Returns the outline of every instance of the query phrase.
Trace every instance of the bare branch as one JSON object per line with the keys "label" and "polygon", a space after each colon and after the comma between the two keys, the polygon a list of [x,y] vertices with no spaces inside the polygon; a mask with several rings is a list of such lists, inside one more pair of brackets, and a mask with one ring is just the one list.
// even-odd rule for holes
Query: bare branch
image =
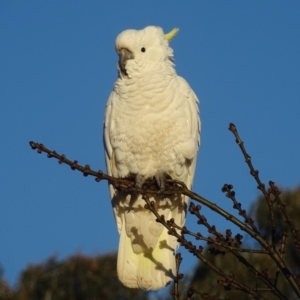
{"label": "bare branch", "polygon": [[[219,280],[219,284],[231,288],[237,289],[249,294],[256,299],[265,299],[259,294],[259,290],[267,290],[272,292],[280,299],[286,299],[284,295],[276,288],[278,277],[281,271],[295,292],[300,298],[299,278],[292,275],[283,258],[284,246],[278,251],[275,246],[275,226],[273,206],[274,202],[276,201],[285,218],[286,223],[289,224],[290,228],[295,240],[295,244],[300,250],[300,240],[298,231],[287,214],[285,209],[285,205],[279,197],[280,192],[273,182],[270,182],[270,188],[267,193],[264,184],[259,180],[258,171],[254,169],[250,157],[247,153],[243,144],[234,125],[231,123],[229,129],[232,131],[250,169],[250,173],[255,179],[267,202],[269,209],[272,228],[272,245],[262,238],[252,219],[248,216],[246,212],[236,200],[232,185],[228,184],[224,185],[222,191],[226,192],[226,196],[232,200],[234,209],[238,210],[239,214],[244,218],[244,223],[229,213],[210,201],[188,189],[184,183],[177,180],[169,179],[168,178],[164,192],[158,189],[154,179],[148,179],[140,190],[136,190],[134,178],[115,178],[106,174],[100,170],[96,172],[91,169],[89,165],[81,166],[76,160],[72,161],[68,159],[65,155],[59,155],[56,151],[52,151],[48,149],[42,144],[30,142],[30,146],[39,153],[45,152],[49,158],[56,158],[60,164],[66,164],[70,166],[72,170],[78,170],[85,176],[93,176],[97,182],[106,180],[118,190],[121,190],[127,193],[139,192],[143,197],[146,203],[145,208],[149,209],[156,217],[158,222],[162,224],[168,229],[168,233],[176,237],[178,242],[210,268],[220,275],[224,279]],[[200,214],[201,206],[191,202],[189,209],[190,213],[194,215],[198,218],[198,224],[205,226],[209,232],[215,236],[215,239],[210,237],[206,238],[199,233],[194,233],[190,231],[185,227],[180,227],[172,220],[165,220],[164,215],[159,215],[155,208],[154,202],[149,200],[149,195],[171,195],[175,193],[185,195],[197,202],[204,205],[231,222],[248,234],[260,244],[263,249],[245,249],[241,247],[242,236],[239,234],[233,237],[231,231],[227,229],[226,236],[219,233],[214,225],[210,225],[204,216]],[[235,278],[234,274],[226,274],[206,259],[202,253],[203,248],[201,246],[197,247],[185,238],[186,234],[193,236],[197,240],[205,240],[208,244],[212,244],[226,249],[226,252],[230,252],[265,284],[268,287],[264,289],[249,288]],[[244,257],[239,254],[245,252],[267,254],[271,257],[278,267],[274,283],[271,282],[268,273],[268,269],[263,269],[261,273],[255,269]],[[177,276],[174,283],[173,298],[179,300],[180,294],[178,287],[179,280],[184,276],[179,273],[179,265],[178,263]],[[191,299],[196,290],[190,289],[187,295],[187,299]],[[211,253],[218,254],[224,252],[217,249],[211,248]],[[275,196],[275,201],[271,199],[271,195]],[[204,300],[206,294],[200,294]]]}

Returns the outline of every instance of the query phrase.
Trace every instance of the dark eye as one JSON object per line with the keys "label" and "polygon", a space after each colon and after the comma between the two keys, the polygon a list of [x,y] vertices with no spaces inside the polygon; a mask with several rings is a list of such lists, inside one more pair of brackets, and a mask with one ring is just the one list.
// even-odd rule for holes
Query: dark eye
{"label": "dark eye", "polygon": [[141,49],[141,52],[146,52],[146,50],[143,46]]}

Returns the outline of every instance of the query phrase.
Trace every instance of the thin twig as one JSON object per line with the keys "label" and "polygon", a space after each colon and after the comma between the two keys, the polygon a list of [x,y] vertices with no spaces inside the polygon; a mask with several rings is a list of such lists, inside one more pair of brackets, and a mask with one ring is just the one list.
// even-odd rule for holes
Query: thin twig
{"label": "thin twig", "polygon": [[288,214],[286,210],[286,203],[282,202],[282,201],[280,197],[281,192],[272,180],[269,183],[270,188],[268,189],[268,193],[271,194],[275,197],[275,200],[279,209],[282,213],[283,214],[285,223],[289,226],[291,232],[294,238],[294,244],[297,250],[300,251],[300,244],[299,229],[295,227],[294,223],[293,222]]}
{"label": "thin twig", "polygon": [[234,135],[236,139],[236,142],[239,146],[244,156],[246,162],[250,170],[250,174],[253,176],[256,181],[258,185],[257,187],[263,194],[266,200],[269,210],[271,222],[272,230],[272,246],[275,250],[275,235],[276,231],[275,230],[275,226],[274,213],[272,200],[270,198],[265,188],[265,184],[262,183],[258,175],[259,171],[254,168],[252,164],[251,157],[246,151],[245,146],[244,148],[244,143],[241,139],[238,133],[236,126],[232,123],[229,124],[229,129]]}
{"label": "thin twig", "polygon": [[[280,250],[279,250],[281,258],[283,258],[283,256],[285,252],[286,241],[287,235],[284,231],[281,235],[282,237],[282,238],[280,242],[281,246]],[[274,285],[277,286],[278,277],[279,277],[280,270],[277,266],[277,270],[276,272],[274,281]]]}
{"label": "thin twig", "polygon": [[179,300],[180,298],[181,293],[179,291],[179,281],[183,279],[184,275],[178,271],[180,271],[180,266],[182,261],[182,257],[180,253],[177,253],[175,257],[176,267],[176,274],[174,280],[174,281],[173,291],[171,291],[171,294],[174,300]]}
{"label": "thin twig", "polygon": [[[205,237],[199,233],[200,232],[195,233],[187,229],[186,226],[181,227],[175,224],[175,223],[171,225],[171,226],[177,229],[181,230],[181,234],[187,234],[194,237],[197,240],[201,240],[206,241],[208,245],[215,245],[221,247],[222,247],[231,251],[236,251],[246,253],[244,252],[250,253],[267,254],[269,253],[265,250],[261,249],[257,249],[245,248],[235,247],[223,242],[216,240],[211,237]],[[190,206],[193,204],[191,201]]]}
{"label": "thin twig", "polygon": [[257,228],[254,223],[254,220],[250,217],[247,214],[246,210],[241,208],[241,203],[238,203],[235,196],[235,191],[231,190],[233,189],[233,185],[229,184],[224,184],[222,188],[222,192],[226,193],[226,197],[231,199],[233,203],[233,208],[239,211],[239,215],[243,216],[245,220],[245,223],[250,225],[253,230],[257,233],[260,234]]}

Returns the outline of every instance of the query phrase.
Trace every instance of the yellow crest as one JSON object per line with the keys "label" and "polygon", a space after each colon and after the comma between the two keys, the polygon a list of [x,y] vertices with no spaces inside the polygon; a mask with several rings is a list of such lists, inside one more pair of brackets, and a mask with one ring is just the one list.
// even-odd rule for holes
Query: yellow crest
{"label": "yellow crest", "polygon": [[179,28],[176,28],[172,29],[169,33],[165,34],[165,37],[168,41],[169,42],[176,36],[179,30]]}

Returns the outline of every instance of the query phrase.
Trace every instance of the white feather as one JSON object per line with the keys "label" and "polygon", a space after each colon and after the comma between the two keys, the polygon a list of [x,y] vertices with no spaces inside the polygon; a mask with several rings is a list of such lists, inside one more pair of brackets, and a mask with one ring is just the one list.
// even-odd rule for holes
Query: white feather
{"label": "white feather", "polygon": [[[126,62],[126,69],[127,75],[121,72],[108,101],[105,115],[104,138],[107,170],[108,174],[117,177],[125,177],[131,174],[139,174],[148,178],[152,177],[159,171],[169,174],[173,178],[183,181],[191,189],[195,171],[198,149],[200,142],[200,121],[196,96],[186,81],[176,74],[172,61],[173,52],[165,38],[161,28],[151,26],[139,31],[133,30],[125,31],[118,36],[116,42],[117,51],[122,48],[129,50],[135,57]],[[118,256],[118,277],[124,285],[133,288],[141,288],[147,290],[154,290],[164,287],[175,277],[175,261],[174,254],[178,245],[175,237],[168,235],[166,228],[156,222],[156,216],[144,208],[145,202],[138,194],[130,195],[117,191],[110,185],[111,200],[120,237]],[[167,199],[157,195],[149,199],[155,201],[156,209],[168,219],[173,218],[180,227],[184,225],[186,213],[187,197],[175,195]],[[140,52],[142,47],[146,48],[146,52]]]}

